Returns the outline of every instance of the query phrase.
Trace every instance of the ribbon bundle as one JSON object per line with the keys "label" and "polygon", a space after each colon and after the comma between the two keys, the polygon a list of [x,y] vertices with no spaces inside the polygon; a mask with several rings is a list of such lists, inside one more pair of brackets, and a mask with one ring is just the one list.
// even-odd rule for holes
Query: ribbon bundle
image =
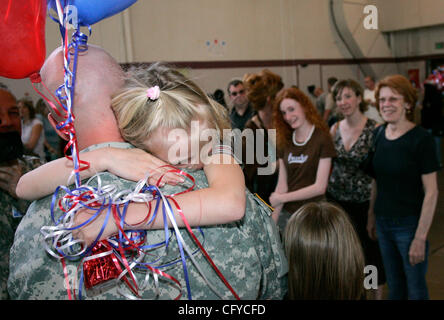
{"label": "ribbon bundle", "polygon": [[[145,288],[152,273],[156,291],[159,276],[169,279],[181,291],[181,283],[175,278],[161,270],[177,263],[182,263],[187,290],[188,298],[192,299],[187,263],[187,259],[190,259],[209,287],[222,299],[222,296],[208,279],[193,256],[200,250],[229,290],[238,300],[239,298],[212,260],[197,237],[193,232],[174,197],[180,194],[165,196],[157,186],[147,184],[148,177],[138,183],[134,190],[118,191],[114,185],[102,185],[101,176],[102,172],[89,179],[87,183],[73,190],[60,185],[54,194],[51,206],[51,215],[54,225],[41,227],[41,231],[44,237],[47,252],[61,261],[81,259],[83,267],[79,283],[79,298],[82,299],[82,283],[88,289],[107,282],[118,286],[123,281],[133,294],[126,293],[120,286],[117,291],[124,296],[131,299],[138,299],[140,288]],[[164,223],[165,240],[160,243],[146,244],[147,230],[137,230],[125,231],[125,218],[128,206],[132,202],[144,202],[148,205],[147,216],[140,222],[149,225],[161,211]],[[86,248],[82,240],[74,239],[73,232],[96,220],[100,215],[104,215],[101,229],[93,243]],[[163,248],[167,251],[171,236],[168,226],[168,221],[172,224],[180,253],[180,258],[159,265],[162,255],[154,255],[155,250]],[[175,205],[191,237],[199,248],[193,252],[185,241],[179,229],[169,199]],[[116,223],[119,231],[117,235],[105,240],[100,240],[107,223]],[[85,221],[75,225],[75,216],[81,209],[88,209],[95,212],[90,218]],[[184,175],[194,183],[191,187],[181,193],[191,191],[195,186],[193,177],[175,168],[167,172],[175,172]],[[144,273],[145,280],[141,286],[136,274]],[[57,201],[59,190],[66,190],[66,195]],[[152,201],[157,202],[153,211],[151,205]],[[97,187],[90,186],[96,180]],[[72,294],[68,288],[68,296],[72,298]],[[176,299],[182,297],[180,292]]]}

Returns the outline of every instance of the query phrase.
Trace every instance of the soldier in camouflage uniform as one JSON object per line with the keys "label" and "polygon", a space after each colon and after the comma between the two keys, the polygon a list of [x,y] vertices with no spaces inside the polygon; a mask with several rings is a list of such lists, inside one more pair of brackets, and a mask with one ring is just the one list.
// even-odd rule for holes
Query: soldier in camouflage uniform
{"label": "soldier in camouflage uniform", "polygon": [[15,190],[17,182],[21,175],[41,165],[40,161],[37,157],[23,156],[12,151],[17,150],[22,150],[20,136],[21,128],[19,115],[15,97],[7,90],[0,88],[0,142],[1,146],[0,169],[0,299],[8,299],[7,286],[7,282],[9,271],[9,252],[13,242],[15,231],[19,223],[21,218],[26,212],[30,202],[18,199]]}
{"label": "soldier in camouflage uniform", "polygon": [[[204,241],[197,227],[192,230],[202,243],[215,264],[241,299],[282,299],[287,289],[286,273],[287,267],[276,227],[270,216],[271,210],[247,190],[247,201],[245,215],[241,221],[229,224],[206,227],[202,227]],[[47,254],[43,246],[43,237],[40,233],[40,228],[45,225],[52,225],[49,212],[51,195],[41,200],[34,202],[20,224],[16,234],[14,244],[11,250],[11,268],[8,288],[12,299],[68,299],[62,265],[60,261]],[[192,299],[220,299],[206,283],[191,261],[187,261]],[[226,299],[235,299],[219,278],[202,253],[198,251],[195,258],[209,280]],[[112,184],[118,186],[118,190],[134,189],[135,183],[107,174],[101,176],[103,185]],[[182,299],[186,299],[187,295],[182,264],[179,263],[162,270],[179,280],[182,286]],[[167,253],[159,249],[162,260],[157,263],[160,265],[181,257],[174,236]],[[179,295],[179,290],[168,281],[160,281],[160,299],[173,299]],[[165,240],[164,230],[148,230],[146,244],[160,243]],[[84,297],[94,299],[124,299],[115,286],[100,295]],[[203,170],[191,172],[196,181],[196,188],[206,188],[208,185]],[[140,297],[144,299],[156,299],[156,292],[152,283],[148,287],[140,291]],[[190,185],[176,186],[166,185],[162,190],[166,195],[183,191]],[[73,286],[73,273],[77,272],[80,261],[66,262],[71,274],[68,279]],[[189,236],[185,228],[180,228],[181,233],[188,246],[194,251],[197,247]],[[126,287],[124,291],[130,294],[130,290]],[[119,287],[125,287],[122,281]]]}
{"label": "soldier in camouflage uniform", "polygon": [[[244,218],[236,223],[206,227],[201,227],[203,234],[195,227],[193,231],[203,244],[205,249],[216,265],[241,299],[282,299],[287,289],[286,273],[287,266],[276,227],[270,217],[271,212],[261,201],[247,191],[247,198]],[[46,253],[42,242],[43,238],[40,232],[41,227],[51,225],[50,210],[51,198],[50,196],[33,203],[27,214],[18,227],[11,253],[11,267],[8,288],[11,297],[15,299],[67,299],[66,280],[74,287],[73,274],[77,272],[80,261],[66,261],[68,274],[65,278],[61,262]],[[187,262],[192,299],[217,299],[221,297],[213,291],[219,292],[223,298],[233,299],[233,297],[201,252],[197,251],[194,257],[206,277],[215,289],[211,289],[191,262]],[[130,148],[128,144],[122,144],[122,137],[110,135],[110,129],[118,132],[117,126],[107,122],[107,137],[97,128],[88,127],[89,133],[77,131],[79,145],[89,146],[87,150],[108,146]],[[138,291],[142,299],[175,299],[179,294],[179,288],[173,286],[171,282],[159,280],[159,287],[156,291],[152,281]],[[92,299],[125,299],[118,291],[119,287],[129,294],[128,288],[120,281],[102,292],[94,294],[84,293],[82,297]],[[162,270],[181,282],[182,299],[187,299],[187,291],[185,283],[183,265],[179,262]],[[101,177],[102,185],[111,184],[117,186],[118,190],[133,189],[135,184],[105,172]],[[168,251],[154,252],[161,260],[158,265],[181,257],[173,235]],[[165,240],[164,230],[148,230],[145,244],[159,243]],[[192,172],[197,188],[206,188],[208,184],[203,171]],[[165,194],[177,193],[184,190],[186,186],[167,186],[162,189]],[[180,228],[185,242],[193,251],[196,247],[185,228]],[[100,85],[88,84],[94,88],[96,94],[107,94],[100,91]],[[104,63],[108,58],[103,56],[97,62]],[[105,138],[115,142],[100,144]],[[102,141],[93,142],[98,136]],[[112,77],[106,77],[107,82]],[[99,130],[94,134],[93,129]]]}

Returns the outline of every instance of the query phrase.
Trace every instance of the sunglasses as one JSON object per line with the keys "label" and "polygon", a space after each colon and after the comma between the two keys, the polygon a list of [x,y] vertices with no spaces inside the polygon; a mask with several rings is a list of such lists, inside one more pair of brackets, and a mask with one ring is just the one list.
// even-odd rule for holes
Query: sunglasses
{"label": "sunglasses", "polygon": [[243,95],[245,93],[245,89],[241,89],[243,90],[236,91],[232,91],[230,94],[231,96],[236,97],[238,95]]}

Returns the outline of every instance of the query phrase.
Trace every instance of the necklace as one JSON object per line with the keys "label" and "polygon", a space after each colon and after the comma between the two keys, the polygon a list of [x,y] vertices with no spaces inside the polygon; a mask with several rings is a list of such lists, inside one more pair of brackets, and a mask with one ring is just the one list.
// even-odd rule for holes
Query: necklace
{"label": "necklace", "polygon": [[293,138],[293,143],[297,146],[302,146],[306,145],[306,144],[310,139],[314,131],[315,127],[314,125],[313,125],[310,131],[308,136],[304,142],[300,143],[299,144],[296,140],[295,132],[297,131],[293,131],[292,140]]}

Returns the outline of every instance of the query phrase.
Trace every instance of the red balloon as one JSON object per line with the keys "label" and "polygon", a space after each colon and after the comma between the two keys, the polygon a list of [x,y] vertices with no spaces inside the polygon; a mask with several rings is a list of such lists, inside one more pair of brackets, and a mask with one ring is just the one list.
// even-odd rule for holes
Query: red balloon
{"label": "red balloon", "polygon": [[46,5],[46,0],[0,0],[0,75],[7,78],[20,79],[26,78],[39,71],[43,64],[46,56],[45,39]]}

